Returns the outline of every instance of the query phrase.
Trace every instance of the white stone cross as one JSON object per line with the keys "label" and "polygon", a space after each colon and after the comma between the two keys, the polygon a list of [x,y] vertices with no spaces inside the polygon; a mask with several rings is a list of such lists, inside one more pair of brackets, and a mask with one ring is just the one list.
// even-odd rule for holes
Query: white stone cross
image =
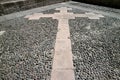
{"label": "white stone cross", "polygon": [[59,8],[56,8],[56,10],[60,10],[60,13],[49,14],[37,13],[30,15],[24,17],[27,18],[30,20],[37,20],[43,17],[52,17],[54,19],[58,19],[58,20],[62,18],[63,20],[63,18],[67,19],[68,17],[68,21],[70,19],[75,19],[75,17],[88,17],[90,19],[100,19],[101,17],[105,17],[103,15],[99,14],[91,13],[93,12],[83,14],[79,14],[69,13],[66,11],[71,10],[72,10],[72,8],[63,7]]}
{"label": "white stone cross", "polygon": [[88,17],[90,19],[100,19],[101,17],[105,17],[100,14],[89,13],[81,14],[68,13],[67,11],[70,10],[72,10],[72,8],[62,7],[60,8],[56,8],[56,10],[60,10],[60,13],[48,14],[36,13],[32,15],[25,16],[25,18],[28,18],[30,20],[37,20],[41,18],[42,17],[52,17],[53,19],[57,19],[59,21],[58,26],[58,31],[56,39],[55,47],[55,51],[53,63],[51,76],[51,80],[75,80],[74,74],[74,70],[72,56],[71,42],[70,37],[69,24],[68,20],[69,22],[69,19],[75,19],[75,17]]}

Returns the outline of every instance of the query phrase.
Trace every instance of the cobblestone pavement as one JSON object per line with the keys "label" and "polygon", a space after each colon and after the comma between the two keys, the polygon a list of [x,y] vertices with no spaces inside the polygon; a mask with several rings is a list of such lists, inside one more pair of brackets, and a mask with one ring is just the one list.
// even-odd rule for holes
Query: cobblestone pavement
{"label": "cobblestone pavement", "polygon": [[[120,19],[113,18],[109,16],[105,16],[105,17],[98,20],[91,20],[87,18],[77,18],[74,20],[69,20],[71,36],[72,46],[73,55],[73,59],[75,70],[75,74],[76,80],[120,80]],[[73,9],[74,13],[82,13],[85,11],[79,11],[81,10]]]}
{"label": "cobblestone pavement", "polygon": [[[58,24],[57,20],[53,20],[52,18],[45,18],[34,21],[28,21],[28,20],[21,17],[22,18],[18,18],[0,23],[0,31],[7,31],[1,36],[0,37],[0,80],[50,80],[50,76],[52,65],[52,61],[54,53],[54,47],[56,35],[57,29],[57,24]],[[43,12],[46,13],[52,13],[53,10],[48,10],[50,11]]]}
{"label": "cobblestone pavement", "polygon": [[[20,18],[17,18],[1,22],[0,23],[0,80],[50,80],[52,68],[52,66],[54,54],[55,41],[57,32],[58,24],[58,20],[50,18],[42,18],[38,20],[29,20],[22,17],[18,17]],[[75,80],[120,80],[120,19],[113,15],[111,15],[113,16],[101,14],[105,16],[99,19],[88,19],[87,17],[81,18],[83,17],[72,19],[69,20],[70,32],[70,37],[72,44],[73,61],[74,65]],[[72,12],[75,14],[84,14],[85,12],[89,12],[89,11],[81,9],[83,10],[73,8],[73,10],[69,10],[68,12]],[[42,13],[47,14],[52,14],[58,12],[55,8],[47,11],[43,11]],[[119,11],[117,11],[117,14],[119,14]],[[111,12],[113,11],[114,14],[114,12],[112,9]],[[96,13],[100,13],[98,12],[96,11]],[[105,13],[109,14],[108,12]]]}

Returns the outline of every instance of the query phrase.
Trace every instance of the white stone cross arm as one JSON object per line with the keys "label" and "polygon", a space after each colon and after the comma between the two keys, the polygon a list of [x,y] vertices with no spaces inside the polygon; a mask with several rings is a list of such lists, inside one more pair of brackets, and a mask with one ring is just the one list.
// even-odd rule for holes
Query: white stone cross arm
{"label": "white stone cross arm", "polygon": [[38,20],[43,17],[53,17],[53,14],[49,14],[37,13],[33,13],[35,14],[25,16],[24,18],[28,18],[28,20]]}
{"label": "white stone cross arm", "polygon": [[61,8],[57,8],[55,9],[61,11],[59,13],[49,14],[37,13],[33,13],[35,14],[25,16],[25,18],[28,18],[30,20],[37,20],[43,17],[52,17],[54,19],[59,19],[57,20],[62,19],[75,19],[75,17],[88,17],[90,19],[100,19],[101,17],[105,17],[104,16],[100,14],[96,14],[91,12],[83,14],[76,14],[67,12],[68,10],[72,10],[72,8],[62,7]]}

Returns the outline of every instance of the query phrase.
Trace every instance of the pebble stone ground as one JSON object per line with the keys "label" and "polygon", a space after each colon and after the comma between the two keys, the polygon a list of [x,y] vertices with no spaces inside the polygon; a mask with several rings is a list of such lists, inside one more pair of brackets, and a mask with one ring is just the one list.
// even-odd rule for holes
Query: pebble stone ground
{"label": "pebble stone ground", "polygon": [[[26,19],[23,18],[25,17],[21,17],[15,19],[3,22],[0,23],[0,31],[7,31],[1,36],[0,37],[0,80],[50,80],[50,77],[52,65],[52,61],[54,54],[54,48],[56,36],[57,31],[57,27],[58,21],[51,18],[45,18],[34,21],[30,21]],[[44,13],[50,13],[55,12],[54,10],[51,10],[47,11],[42,12]]]}
{"label": "pebble stone ground", "polygon": [[[91,20],[87,18],[77,18],[74,20],[69,20],[70,29],[72,45],[73,59],[75,70],[75,75],[76,80],[120,80],[120,19],[113,18],[109,16],[105,16],[105,17],[98,20]],[[72,11],[76,14],[77,13],[85,13],[85,11],[81,11],[76,9]]]}
{"label": "pebble stone ground", "polygon": [[[52,68],[53,59],[54,55],[54,50],[56,35],[57,33],[58,21],[51,18],[42,18],[38,20],[36,20],[30,21],[22,17],[18,18],[16,18],[8,21],[0,22],[0,31],[6,31],[1,35],[0,36],[0,80],[50,80]],[[113,17],[104,15],[105,17],[98,20],[91,20],[87,18],[79,18],[71,19],[69,20],[70,32],[70,37],[72,44],[73,61],[74,65],[75,80],[120,80],[120,19]],[[88,12],[90,11],[81,10],[73,8],[73,11],[69,10],[69,12],[74,12],[75,14]],[[59,11],[52,9],[51,10],[45,11],[42,13],[46,14],[50,13],[59,12]]]}

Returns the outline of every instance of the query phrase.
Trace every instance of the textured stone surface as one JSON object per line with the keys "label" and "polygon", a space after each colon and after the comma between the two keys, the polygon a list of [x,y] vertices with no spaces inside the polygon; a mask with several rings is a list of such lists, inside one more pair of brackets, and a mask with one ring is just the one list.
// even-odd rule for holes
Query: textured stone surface
{"label": "textured stone surface", "polygon": [[55,70],[53,71],[52,72],[53,76],[51,80],[65,80],[63,79],[68,80],[75,80],[74,76],[72,75],[74,75],[74,71],[72,70]]}
{"label": "textured stone surface", "polygon": [[3,35],[5,32],[6,31],[0,31],[0,35]]}
{"label": "textured stone surface", "polygon": [[[100,19],[101,20],[91,20],[87,18],[77,18],[74,20],[69,20],[71,36],[72,46],[73,58],[75,70],[75,74],[76,80],[119,80],[120,78],[120,35],[120,20],[118,19],[106,16],[105,17]],[[78,12],[80,11],[76,11],[76,13]]]}
{"label": "textured stone surface", "polygon": [[111,12],[115,14],[116,12],[116,14],[120,14],[120,9],[116,9],[107,7],[92,5],[83,3],[70,1],[69,4],[72,5],[79,7],[82,7],[95,10],[99,11],[103,11],[106,12],[111,13]]}
{"label": "textured stone surface", "polygon": [[[57,30],[58,25],[58,21],[51,18],[42,18],[38,20],[32,21],[28,21],[28,20],[21,17],[22,18],[18,18],[1,22],[0,23],[0,31],[5,31],[5,33],[0,36],[0,80],[50,80],[51,75],[50,77],[52,66],[53,61],[52,63],[54,53],[55,41]],[[71,37],[68,39],[71,39],[72,43],[73,60],[75,69],[74,71],[76,80],[119,80],[120,78],[120,20],[116,18],[109,16],[105,16],[104,14],[105,17],[98,20],[95,19],[91,20],[86,17],[84,18],[77,18],[69,20]],[[58,70],[56,71],[52,72],[56,74],[55,78],[61,74],[65,76],[66,76],[67,73],[69,76],[69,72],[66,72],[66,70]],[[83,10],[79,10],[77,7],[77,9],[69,10],[69,12],[73,12],[76,14],[81,13],[79,14],[83,14],[90,11]],[[46,14],[49,13],[60,12],[53,9],[48,11],[42,12]],[[108,9],[104,9],[103,8],[104,13],[105,12],[110,15],[108,12],[104,11]],[[114,11],[118,12],[119,15],[119,11],[117,10],[113,10],[114,14]],[[28,13],[27,10],[24,15]],[[66,77],[71,79],[73,77]],[[99,9],[98,8],[98,12],[95,13],[99,13]],[[74,73],[71,71],[70,69],[70,73]],[[56,7],[58,6],[54,6],[54,8]],[[68,16],[63,15],[66,17]],[[78,7],[80,7],[79,4]],[[35,11],[34,9],[33,12]]]}
{"label": "textured stone surface", "polygon": [[[71,80],[75,79],[74,76],[73,64],[72,59],[71,43],[70,38],[69,40],[70,35],[69,28],[68,20],[70,19],[73,19],[73,17],[71,18],[71,16],[74,16],[74,15],[67,12],[67,10],[71,10],[73,8],[61,7],[60,8],[56,8],[55,10],[59,10],[59,13],[49,14],[38,13],[34,13],[30,15],[27,15],[23,18],[27,18],[29,20],[40,20],[38,19],[43,18],[52,17],[53,19],[57,19],[58,21],[58,30],[56,40],[55,47],[55,51],[53,63],[51,76],[51,80],[55,80],[57,79],[59,80],[67,78],[65,79],[67,80]],[[62,71],[62,74],[65,70],[65,73],[63,75],[59,75],[57,74],[61,74]],[[71,75],[71,77],[70,79],[69,74]],[[70,74],[69,71],[70,69],[71,73]],[[68,58],[64,57],[67,56],[68,56]],[[64,39],[63,37],[64,35]]]}
{"label": "textured stone surface", "polygon": [[3,1],[0,0],[0,16],[9,14],[17,12],[24,11],[26,10],[35,8],[49,5],[63,2],[68,1],[70,0],[51,0],[53,1],[49,0],[1,0]]}
{"label": "textured stone surface", "polygon": [[32,21],[28,21],[28,20],[21,17],[22,18],[18,18],[0,23],[0,31],[7,31],[1,36],[0,37],[0,80],[39,80],[50,80],[50,76],[52,67],[52,61],[54,53],[54,47],[57,30],[57,24],[58,24],[57,20],[54,20],[50,18],[43,18],[38,20]]}

